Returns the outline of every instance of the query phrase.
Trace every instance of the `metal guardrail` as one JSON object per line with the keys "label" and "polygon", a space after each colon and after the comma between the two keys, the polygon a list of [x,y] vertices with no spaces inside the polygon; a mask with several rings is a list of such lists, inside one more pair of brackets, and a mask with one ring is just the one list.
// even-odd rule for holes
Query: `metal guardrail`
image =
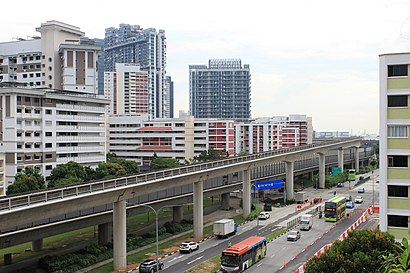
{"label": "metal guardrail", "polygon": [[[298,225],[299,225],[301,217],[302,216],[299,216],[287,222],[287,228],[288,230]],[[314,216],[316,216],[317,215],[319,211],[323,211],[323,210],[322,206],[319,206],[303,214],[310,214]]]}
{"label": "metal guardrail", "polygon": [[147,173],[107,180],[94,182],[62,188],[48,190],[17,196],[0,198],[0,212],[6,210],[11,210],[17,208],[29,206],[41,203],[45,203],[57,200],[90,194],[96,192],[101,192],[105,190],[152,181],[167,177],[173,177],[196,172],[206,170],[237,163],[252,162],[252,161],[282,154],[329,146],[336,144],[346,144],[355,141],[362,140],[359,138],[352,138],[352,139],[341,141],[331,141],[320,144],[313,144],[277,150],[261,153],[244,156],[225,159],[209,162],[190,165],[183,167],[161,171]]}

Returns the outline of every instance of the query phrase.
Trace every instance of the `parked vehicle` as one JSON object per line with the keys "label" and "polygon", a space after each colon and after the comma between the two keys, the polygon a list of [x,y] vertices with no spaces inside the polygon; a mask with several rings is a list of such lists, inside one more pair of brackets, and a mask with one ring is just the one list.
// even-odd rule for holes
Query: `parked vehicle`
{"label": "parked vehicle", "polygon": [[214,221],[213,227],[214,235],[215,235],[219,238],[225,238],[236,234],[237,230],[237,225],[235,224],[233,219],[222,219],[215,222]]}
{"label": "parked vehicle", "polygon": [[357,196],[355,199],[355,203],[363,203],[363,197],[361,196]]}
{"label": "parked vehicle", "polygon": [[359,188],[358,191],[358,193],[365,193],[365,189],[363,188]]}
{"label": "parked vehicle", "polygon": [[352,201],[348,201],[350,202],[346,202],[346,208],[353,209],[355,207],[355,203]]}
{"label": "parked vehicle", "polygon": [[339,182],[338,184],[337,182],[337,187],[339,188],[344,187],[344,183]]}
{"label": "parked vehicle", "polygon": [[139,267],[139,272],[141,273],[150,272],[148,273],[157,272],[157,262],[158,264],[158,270],[162,270],[164,268],[164,264],[160,261],[154,260],[146,260],[142,262]]}
{"label": "parked vehicle", "polygon": [[298,192],[295,192],[294,198],[295,196],[295,201],[298,203],[303,203],[304,201],[308,201],[307,194],[306,192],[302,191]]}
{"label": "parked vehicle", "polygon": [[298,241],[296,240],[300,239],[301,235],[300,236],[300,231],[296,230],[292,230],[288,233],[287,238],[287,240],[290,241]]}
{"label": "parked vehicle", "polygon": [[270,218],[270,213],[265,211],[262,212],[261,211],[258,217],[259,220],[266,220]]}
{"label": "parked vehicle", "polygon": [[179,251],[181,253],[191,253],[191,252],[199,249],[199,244],[191,241],[192,242],[184,242],[180,244]]}
{"label": "parked vehicle", "polygon": [[313,215],[309,214],[305,214],[301,216],[300,223],[300,229],[303,230],[310,230],[313,224]]}

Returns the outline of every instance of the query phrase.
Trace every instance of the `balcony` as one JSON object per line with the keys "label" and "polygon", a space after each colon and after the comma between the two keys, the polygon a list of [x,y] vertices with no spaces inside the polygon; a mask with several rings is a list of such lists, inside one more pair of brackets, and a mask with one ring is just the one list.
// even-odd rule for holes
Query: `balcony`
{"label": "balcony", "polygon": [[80,121],[89,122],[87,121],[94,122],[103,122],[105,121],[105,117],[95,116],[77,115],[58,115],[56,116],[57,120],[76,121]]}
{"label": "balcony", "polygon": [[105,156],[91,156],[89,157],[83,156],[79,157],[69,157],[57,158],[57,163],[66,163],[70,161],[72,161],[80,163],[86,163],[101,162],[105,161]]}
{"label": "balcony", "polygon": [[57,136],[56,139],[57,142],[104,142],[105,140],[105,138],[104,137],[96,136]]}
{"label": "balcony", "polygon": [[88,112],[92,112],[105,113],[105,107],[89,106],[80,105],[62,104],[57,103],[56,106],[56,108],[70,110],[84,111]]}

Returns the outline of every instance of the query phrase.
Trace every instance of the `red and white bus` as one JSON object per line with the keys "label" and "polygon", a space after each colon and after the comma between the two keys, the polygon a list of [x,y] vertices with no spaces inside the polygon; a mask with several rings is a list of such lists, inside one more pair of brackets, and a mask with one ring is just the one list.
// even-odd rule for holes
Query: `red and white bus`
{"label": "red and white bus", "polygon": [[222,252],[221,261],[221,272],[225,272],[234,273],[242,272],[266,256],[267,250],[267,246],[266,237],[252,236],[234,245],[229,247]]}

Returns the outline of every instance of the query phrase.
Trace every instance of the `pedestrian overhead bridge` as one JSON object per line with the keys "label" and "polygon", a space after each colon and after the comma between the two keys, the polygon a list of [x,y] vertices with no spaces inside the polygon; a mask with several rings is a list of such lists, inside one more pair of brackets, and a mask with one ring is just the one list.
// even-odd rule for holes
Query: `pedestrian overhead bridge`
{"label": "pedestrian overhead bridge", "polygon": [[0,231],[12,226],[16,226],[40,219],[66,214],[88,208],[113,203],[114,258],[114,268],[119,271],[126,267],[126,232],[125,228],[126,212],[126,203],[128,199],[149,194],[172,187],[191,184],[193,188],[194,212],[194,233],[196,237],[203,237],[203,183],[207,180],[233,173],[241,173],[243,193],[243,212],[245,217],[250,213],[251,205],[251,184],[250,174],[253,169],[265,166],[277,162],[285,162],[286,168],[286,194],[289,199],[293,198],[293,178],[295,161],[307,156],[319,156],[319,188],[325,188],[325,154],[330,150],[338,150],[338,166],[343,168],[343,149],[355,148],[355,167],[359,168],[359,148],[361,144],[361,138],[352,138],[342,140],[285,149],[197,164],[162,171],[152,172],[131,176],[56,189],[46,190],[29,194],[10,197],[0,198]]}

